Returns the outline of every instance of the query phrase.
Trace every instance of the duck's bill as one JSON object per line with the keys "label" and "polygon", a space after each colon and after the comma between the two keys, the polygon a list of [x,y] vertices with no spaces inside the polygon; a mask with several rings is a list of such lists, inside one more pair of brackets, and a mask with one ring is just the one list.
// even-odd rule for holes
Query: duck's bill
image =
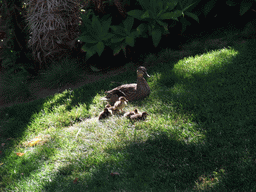
{"label": "duck's bill", "polygon": [[102,98],[101,99],[101,100],[108,101],[111,99],[104,97]]}

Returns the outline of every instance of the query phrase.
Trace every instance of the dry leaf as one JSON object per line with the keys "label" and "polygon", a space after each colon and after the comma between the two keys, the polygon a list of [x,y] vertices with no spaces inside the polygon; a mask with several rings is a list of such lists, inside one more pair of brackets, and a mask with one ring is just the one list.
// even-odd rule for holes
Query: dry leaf
{"label": "dry leaf", "polygon": [[113,172],[109,175],[114,176],[116,176],[119,175],[117,176],[121,175],[117,172]]}
{"label": "dry leaf", "polygon": [[5,163],[0,163],[0,166],[4,164]]}
{"label": "dry leaf", "polygon": [[31,147],[34,146],[42,140],[38,137],[34,137],[36,138],[34,139],[27,144]]}
{"label": "dry leaf", "polygon": [[16,153],[18,156],[22,156],[26,153],[18,153],[20,152]]}
{"label": "dry leaf", "polygon": [[6,143],[2,143],[1,146],[3,147],[5,144]]}
{"label": "dry leaf", "polygon": [[73,180],[73,182],[75,185],[78,181],[78,178],[75,178],[75,180]]}

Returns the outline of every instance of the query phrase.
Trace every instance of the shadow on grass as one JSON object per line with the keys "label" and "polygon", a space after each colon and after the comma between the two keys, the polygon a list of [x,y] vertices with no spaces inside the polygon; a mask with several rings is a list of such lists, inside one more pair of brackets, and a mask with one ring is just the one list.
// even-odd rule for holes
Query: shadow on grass
{"label": "shadow on grass", "polygon": [[[253,175],[256,173],[255,161],[256,157],[255,153],[256,147],[256,112],[255,108],[256,104],[256,91],[255,87],[256,81],[256,41],[252,40],[247,42],[245,47],[236,47],[238,55],[229,60],[228,58],[222,68],[213,68],[209,74],[202,74],[194,73],[192,78],[186,79],[176,75],[170,71],[170,78],[159,79],[159,82],[168,87],[172,87],[177,82],[182,82],[184,92],[176,95],[172,98],[173,104],[184,111],[194,115],[193,121],[201,124],[201,128],[206,131],[206,137],[207,141],[204,145],[210,150],[202,163],[210,165],[214,169],[224,168],[226,172],[224,183],[228,190],[235,190],[249,191],[255,189],[256,181]],[[159,98],[163,98],[161,92],[159,92]]]}
{"label": "shadow on grass", "polygon": [[[185,144],[185,143],[179,141],[169,133],[162,132],[154,135],[146,141],[129,142],[126,147],[106,150],[108,157],[106,157],[104,162],[95,162],[92,167],[87,167],[87,159],[78,159],[81,169],[79,172],[85,172],[90,170],[92,174],[79,178],[78,182],[74,183],[75,178],[71,178],[67,179],[75,169],[71,166],[64,167],[63,169],[58,172],[53,182],[49,182],[44,186],[44,190],[49,191],[54,191],[61,189],[64,191],[146,191],[166,191],[185,190],[191,191],[195,185],[194,181],[201,175],[212,172],[215,168],[213,162],[206,160],[210,152],[206,145]],[[218,189],[218,185],[211,188],[214,189]],[[66,179],[66,183],[62,181]]]}

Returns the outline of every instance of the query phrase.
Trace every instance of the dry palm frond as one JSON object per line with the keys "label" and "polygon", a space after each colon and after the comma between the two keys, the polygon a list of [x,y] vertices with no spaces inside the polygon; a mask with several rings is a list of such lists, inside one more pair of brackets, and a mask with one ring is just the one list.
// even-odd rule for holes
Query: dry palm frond
{"label": "dry palm frond", "polygon": [[27,0],[26,4],[27,8],[27,19],[29,27],[31,32],[31,36],[28,44],[32,47],[34,58],[40,61],[45,62],[54,58],[59,58],[62,56],[74,46],[75,40],[78,36],[79,16],[79,0]]}

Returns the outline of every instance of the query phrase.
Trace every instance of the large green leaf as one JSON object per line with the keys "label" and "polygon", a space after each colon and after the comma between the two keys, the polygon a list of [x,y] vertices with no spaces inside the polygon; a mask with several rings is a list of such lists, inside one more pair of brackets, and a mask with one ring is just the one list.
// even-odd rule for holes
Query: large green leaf
{"label": "large green leaf", "polygon": [[199,24],[199,18],[197,17],[198,16],[193,13],[189,12],[185,12],[185,16],[186,15],[192,18],[198,22]]}
{"label": "large green leaf", "polygon": [[87,60],[97,52],[92,48],[94,47],[88,48],[84,48],[84,45],[82,48],[85,52],[86,50],[86,60]]}
{"label": "large green leaf", "polygon": [[157,4],[156,8],[157,10],[156,9],[157,14],[161,13],[164,9],[163,6],[163,4],[164,6],[163,1],[158,1]]}
{"label": "large green leaf", "polygon": [[183,8],[183,6],[181,5],[181,1],[180,3],[181,7],[182,7],[182,12],[184,12],[190,7],[196,3],[197,2],[195,2],[191,4],[187,5],[187,7]]}
{"label": "large green leaf", "polygon": [[92,19],[92,27],[93,29],[97,36],[98,35],[102,34],[102,29],[101,24],[97,17],[94,15]]}
{"label": "large green leaf", "polygon": [[175,18],[179,17],[183,15],[183,12],[181,10],[177,10],[173,12],[174,14],[173,18],[174,17]]}
{"label": "large green leaf", "polygon": [[122,36],[126,36],[126,32],[124,28],[120,26],[111,26],[111,28],[115,34],[121,35]]}
{"label": "large green leaf", "polygon": [[126,18],[128,19],[124,20],[123,24],[124,22],[124,28],[125,26],[126,33],[130,33],[131,30],[134,23],[134,18],[132,17],[128,17]]}
{"label": "large green leaf", "polygon": [[144,11],[146,12],[141,15],[141,19],[145,19],[150,18],[150,13],[151,15],[151,19],[152,17],[152,13],[148,10],[146,11]]}
{"label": "large green leaf", "polygon": [[167,32],[168,28],[168,24],[160,20],[156,20],[159,25],[164,27],[164,28]]}
{"label": "large green leaf", "polygon": [[103,42],[98,42],[95,46],[97,52],[100,57],[101,55],[104,50],[104,48],[105,46]]}
{"label": "large green leaf", "polygon": [[227,0],[226,3],[227,5],[232,6],[236,6],[239,2],[236,1],[238,0]]}
{"label": "large green leaf", "polygon": [[152,38],[154,46],[157,47],[161,39],[162,33],[160,29],[156,29],[152,30]]}
{"label": "large green leaf", "polygon": [[153,18],[155,18],[157,15],[158,14],[157,9],[157,4],[156,0],[150,0],[150,4],[149,2],[150,6],[149,9],[151,13],[150,17]]}
{"label": "large green leaf", "polygon": [[203,12],[206,17],[208,14],[213,8],[216,4],[216,1],[218,0],[211,0],[207,2],[204,6]]}
{"label": "large green leaf", "polygon": [[115,46],[117,47],[113,48],[113,55],[114,55],[118,54],[121,50],[122,49],[121,46]]}
{"label": "large green leaf", "polygon": [[250,9],[253,3],[253,1],[251,0],[244,0],[241,2],[240,9],[240,15],[242,15]]}
{"label": "large green leaf", "polygon": [[174,12],[168,12],[163,14],[158,18],[163,19],[173,19],[178,21],[177,17],[180,17],[182,14],[182,12],[178,10]]}
{"label": "large green leaf", "polygon": [[140,10],[132,10],[128,12],[127,13],[127,14],[137,19],[141,20],[141,17],[144,13],[144,11]]}
{"label": "large green leaf", "polygon": [[168,11],[170,11],[174,9],[178,3],[178,1],[177,1],[171,0],[173,1],[169,1],[166,3],[166,7]]}
{"label": "large green leaf", "polygon": [[113,43],[117,43],[122,41],[126,38],[124,37],[120,38],[112,38],[111,41]]}
{"label": "large green leaf", "polygon": [[133,30],[130,35],[131,36],[135,38],[139,37],[138,36],[138,32],[134,30]]}
{"label": "large green leaf", "polygon": [[139,25],[136,30],[137,30],[138,35],[143,35],[147,30],[147,25],[143,23]]}
{"label": "large green leaf", "polygon": [[100,39],[104,41],[110,40],[114,35],[115,34],[109,33],[105,34],[104,36],[100,36]]}
{"label": "large green leaf", "polygon": [[102,33],[106,34],[107,32],[108,34],[111,23],[111,18],[110,18],[106,21],[101,22],[103,23],[102,26]]}
{"label": "large green leaf", "polygon": [[128,36],[127,35],[126,40],[125,42],[132,47],[134,47],[134,38],[130,36]]}

